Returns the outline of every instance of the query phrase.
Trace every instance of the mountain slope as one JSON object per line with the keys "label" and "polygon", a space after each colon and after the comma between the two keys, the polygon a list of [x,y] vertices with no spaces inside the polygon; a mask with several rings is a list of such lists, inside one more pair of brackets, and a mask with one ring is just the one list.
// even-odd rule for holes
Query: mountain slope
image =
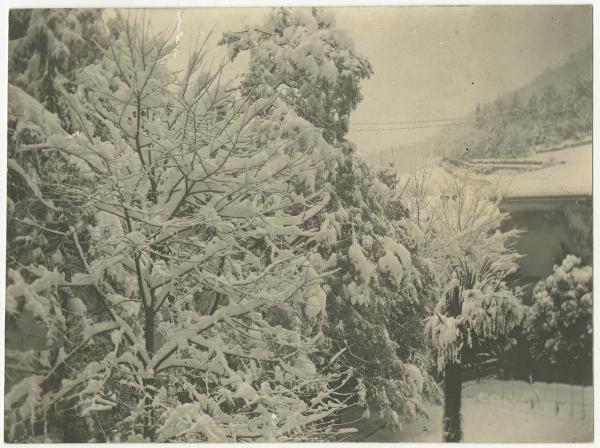
{"label": "mountain slope", "polygon": [[572,84],[579,79],[591,79],[593,66],[593,50],[591,45],[583,49],[570,55],[567,61],[563,64],[557,67],[549,68],[529,83],[513,92],[507,94],[502,97],[509,103],[515,93],[525,101],[534,93],[542,92],[545,87],[552,85],[556,88],[559,93],[563,93]]}
{"label": "mountain slope", "polygon": [[392,164],[401,171],[406,172],[434,157],[468,158],[473,157],[517,157],[540,148],[555,146],[570,140],[575,141],[591,137],[592,125],[592,69],[593,53],[591,45],[570,55],[564,64],[546,70],[526,85],[501,95],[494,102],[478,106],[461,125],[445,127],[432,137],[410,146],[396,145],[385,150],[373,163]]}

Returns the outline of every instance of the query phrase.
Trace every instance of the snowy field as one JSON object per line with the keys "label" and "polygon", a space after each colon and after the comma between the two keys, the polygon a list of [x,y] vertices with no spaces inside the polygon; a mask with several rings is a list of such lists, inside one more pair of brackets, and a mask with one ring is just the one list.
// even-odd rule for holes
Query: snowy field
{"label": "snowy field", "polygon": [[[470,383],[465,385],[463,391],[463,422],[464,442],[494,443],[519,442],[524,443],[547,442],[593,442],[593,388],[589,387],[537,383],[532,388],[527,382],[488,380],[478,384]],[[381,430],[362,440],[368,442],[440,442],[442,437],[442,406],[435,406],[430,411],[431,419],[421,419],[405,426],[402,432]]]}

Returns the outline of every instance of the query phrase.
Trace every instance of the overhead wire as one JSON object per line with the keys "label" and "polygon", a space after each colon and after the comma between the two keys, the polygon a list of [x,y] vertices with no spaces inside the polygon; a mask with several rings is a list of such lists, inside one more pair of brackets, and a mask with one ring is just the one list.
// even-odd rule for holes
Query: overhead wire
{"label": "overhead wire", "polygon": [[463,120],[473,118],[476,116],[465,116],[463,117],[458,117],[435,119],[420,120],[398,121],[362,121],[352,122],[352,124],[361,125],[384,124],[416,124],[434,122],[441,122],[457,120]]}
{"label": "overhead wire", "polygon": [[439,124],[435,125],[415,126],[411,126],[391,128],[384,128],[362,129],[353,129],[349,132],[368,132],[391,131],[404,130],[417,129],[421,129],[441,127],[458,126],[464,126],[473,124],[473,121],[465,121],[467,122],[453,123]]}
{"label": "overhead wire", "polygon": [[[388,131],[403,130],[418,129],[451,126],[456,126],[472,124],[473,120],[481,117],[496,116],[500,115],[539,111],[539,108],[521,108],[502,111],[483,113],[458,117],[443,118],[420,120],[396,121],[359,121],[351,122],[352,126],[390,125],[410,125],[415,124],[419,126],[407,126],[373,129],[363,128],[365,129],[352,129],[352,132],[365,132]],[[438,124],[428,124],[430,123],[440,123]],[[420,126],[421,124],[425,124],[425,126]]]}

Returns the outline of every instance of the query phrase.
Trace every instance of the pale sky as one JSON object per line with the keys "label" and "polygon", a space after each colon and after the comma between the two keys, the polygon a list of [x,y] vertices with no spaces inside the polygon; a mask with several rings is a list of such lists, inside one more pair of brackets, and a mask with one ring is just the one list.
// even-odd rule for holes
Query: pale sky
{"label": "pale sky", "polygon": [[[495,99],[498,95],[525,85],[547,68],[561,64],[572,53],[592,43],[592,9],[588,6],[457,6],[335,7],[337,27],[344,30],[354,39],[357,51],[368,57],[374,69],[374,76],[363,83],[364,100],[351,117],[351,122],[395,122],[439,119],[469,115],[477,103]],[[207,44],[213,49],[224,31],[233,30],[260,23],[268,10],[263,8],[189,8],[181,10],[181,47],[173,58],[173,67],[181,67],[192,43],[214,28],[213,34]],[[439,129],[426,129],[378,132],[355,132],[360,126],[351,124],[350,137],[363,153],[375,152],[395,144],[409,144],[429,136]],[[157,30],[177,26],[178,9],[161,9],[148,12],[151,22]],[[247,62],[245,58],[237,61],[225,72],[230,76],[243,71]],[[225,50],[221,48],[210,51],[216,63],[225,57]]]}

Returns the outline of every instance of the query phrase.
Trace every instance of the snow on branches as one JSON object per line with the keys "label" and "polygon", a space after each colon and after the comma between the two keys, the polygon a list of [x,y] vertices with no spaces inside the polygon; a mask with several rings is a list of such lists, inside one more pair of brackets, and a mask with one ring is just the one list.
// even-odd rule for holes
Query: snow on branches
{"label": "snow on branches", "polygon": [[225,34],[221,43],[228,46],[231,58],[235,58],[240,52],[249,51],[251,56],[249,71],[243,79],[242,86],[247,93],[255,97],[267,97],[278,95],[304,118],[322,129],[328,142],[341,141],[349,128],[349,115],[361,100],[360,81],[372,75],[372,68],[367,59],[355,53],[353,40],[344,32],[335,28],[335,21],[328,9],[316,8],[274,8],[260,26]]}
{"label": "snow on branches", "polygon": [[[47,320],[52,308],[45,300],[58,288],[85,287],[90,292],[71,304],[84,320],[82,328],[72,334],[84,347],[99,334],[111,334],[104,342],[106,349],[76,375],[52,382],[59,365],[69,362],[62,356],[42,374],[26,378],[10,390],[9,412],[19,440],[38,430],[26,423],[43,418],[53,402],[71,398],[82,416],[106,413],[119,417],[114,425],[123,438],[144,437],[162,441],[323,440],[336,432],[329,422],[344,405],[345,398],[333,395],[332,385],[345,385],[348,373],[316,365],[314,355],[321,350],[322,333],[313,333],[298,323],[300,309],[313,318],[324,310],[326,268],[317,272],[309,259],[311,245],[328,231],[310,228],[308,221],[323,210],[329,200],[327,173],[334,168],[339,154],[325,142],[318,131],[275,98],[265,97],[252,102],[220,82],[220,73],[204,72],[202,49],[194,53],[182,77],[171,73],[164,63],[174,44],[161,35],[149,36],[144,28],[122,19],[117,38],[108,42],[101,61],[81,71],[75,93],[60,89],[80,132],[74,135],[54,134],[30,151],[57,151],[76,161],[94,185],[60,184],[61,192],[85,202],[90,217],[88,225],[69,233],[80,257],[80,266],[69,283],[59,275],[39,271],[37,280],[24,280],[17,271],[9,274],[9,310],[19,313],[16,298],[23,297],[35,316]],[[93,301],[100,303],[105,322],[93,320],[87,311]]]}
{"label": "snow on branches", "polygon": [[448,363],[468,363],[473,355],[484,350],[490,344],[510,343],[511,332],[520,325],[524,317],[524,310],[515,292],[508,288],[505,281],[506,276],[515,272],[518,254],[511,250],[512,239],[519,233],[515,230],[501,232],[500,225],[507,215],[499,211],[497,202],[489,199],[485,190],[468,178],[467,172],[450,179],[444,186],[442,200],[429,199],[422,210],[420,225],[428,237],[426,242],[439,275],[438,280],[443,289],[435,313],[428,320],[425,331],[437,358],[437,366],[441,372]]}

